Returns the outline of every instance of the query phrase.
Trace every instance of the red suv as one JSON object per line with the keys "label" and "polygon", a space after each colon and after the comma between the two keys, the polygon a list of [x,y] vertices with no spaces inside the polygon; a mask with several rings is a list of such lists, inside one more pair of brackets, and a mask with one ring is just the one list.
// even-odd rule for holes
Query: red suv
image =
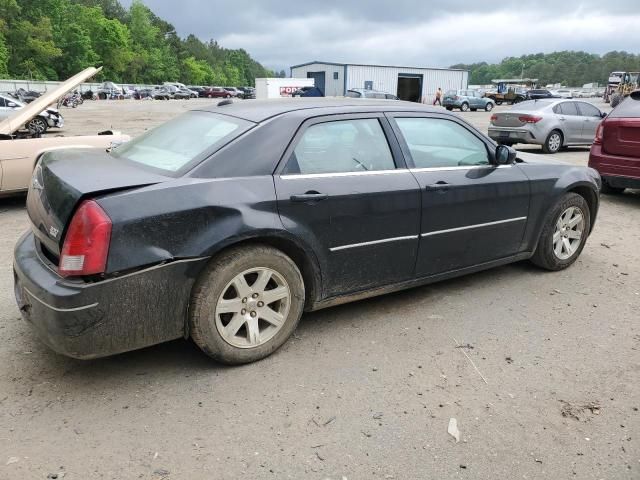
{"label": "red suv", "polygon": [[204,90],[204,96],[208,98],[231,98],[232,94],[223,88],[221,87],[209,87]]}
{"label": "red suv", "polygon": [[593,144],[590,151],[589,166],[597,170],[602,178],[602,193],[620,193],[626,188],[640,188],[640,90],[636,90],[613,110],[598,126]]}

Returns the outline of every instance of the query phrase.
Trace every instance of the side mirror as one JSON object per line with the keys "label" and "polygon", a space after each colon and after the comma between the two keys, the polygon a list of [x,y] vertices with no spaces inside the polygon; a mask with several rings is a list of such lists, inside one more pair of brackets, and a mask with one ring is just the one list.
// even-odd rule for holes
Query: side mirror
{"label": "side mirror", "polygon": [[603,118],[607,117],[608,114],[605,112],[600,112],[600,117]]}
{"label": "side mirror", "polygon": [[505,145],[498,145],[495,152],[495,163],[498,165],[509,165],[515,163],[517,156],[517,151],[513,148],[509,146]]}

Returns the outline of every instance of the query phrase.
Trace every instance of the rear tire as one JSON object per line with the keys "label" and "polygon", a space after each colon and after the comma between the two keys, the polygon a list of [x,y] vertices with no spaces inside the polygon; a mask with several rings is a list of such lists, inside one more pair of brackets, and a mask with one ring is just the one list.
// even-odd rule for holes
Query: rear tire
{"label": "rear tire", "polygon": [[[566,193],[553,207],[549,212],[545,220],[535,253],[530,261],[539,267],[552,271],[557,271],[568,267],[575,262],[583,249],[590,230],[590,212],[586,200],[581,196],[575,193]],[[572,222],[576,222],[574,226],[570,226]],[[575,238],[578,234],[580,238]],[[582,219],[577,221],[578,217]]]}
{"label": "rear tire", "polygon": [[563,144],[563,137],[562,133],[558,130],[554,130],[549,133],[546,139],[544,144],[542,146],[544,153],[550,154],[554,154],[558,152],[562,148]]}
{"label": "rear tire", "polygon": [[608,184],[606,180],[602,179],[601,193],[611,195],[615,195],[620,194],[624,192],[625,188],[621,187],[613,187]]}
{"label": "rear tire", "polygon": [[264,358],[279,348],[295,330],[302,314],[305,300],[305,288],[302,276],[295,263],[281,251],[269,246],[254,245],[230,249],[212,260],[196,283],[193,292],[190,307],[190,332],[195,343],[208,355],[220,362],[228,364],[241,364],[253,362]]}

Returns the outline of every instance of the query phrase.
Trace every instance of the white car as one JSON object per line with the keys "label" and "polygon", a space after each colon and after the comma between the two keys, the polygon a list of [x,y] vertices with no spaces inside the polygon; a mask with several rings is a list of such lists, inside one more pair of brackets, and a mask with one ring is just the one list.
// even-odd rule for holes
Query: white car
{"label": "white car", "polygon": [[555,92],[558,95],[562,98],[569,99],[573,98],[573,94],[574,92],[568,89],[560,89]]}
{"label": "white car", "polygon": [[[60,112],[54,108],[47,108],[38,115],[29,120],[25,125],[25,129],[33,133],[43,134],[50,128],[62,128],[64,124],[64,120]],[[17,110],[24,108],[25,104],[18,100],[9,96],[0,95],[0,120],[4,119],[10,116]]]}

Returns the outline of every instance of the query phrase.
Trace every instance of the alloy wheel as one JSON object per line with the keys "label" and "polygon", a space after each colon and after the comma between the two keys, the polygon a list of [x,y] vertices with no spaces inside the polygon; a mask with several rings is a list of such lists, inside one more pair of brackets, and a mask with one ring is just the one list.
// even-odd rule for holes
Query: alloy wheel
{"label": "alloy wheel", "polygon": [[291,303],[291,291],[284,277],[273,269],[260,267],[247,270],[235,276],[225,287],[216,304],[215,315],[216,328],[223,339],[232,346],[240,348],[255,348],[267,342],[275,336],[284,324],[288,316]]}
{"label": "alloy wheel", "polygon": [[566,260],[573,256],[580,247],[584,233],[584,224],[585,226],[584,214],[580,208],[572,206],[565,210],[558,218],[556,222],[555,228],[552,240],[553,242],[553,249],[555,256],[561,260]]}
{"label": "alloy wheel", "polygon": [[562,139],[559,133],[554,133],[549,137],[548,142],[548,147],[550,151],[555,152],[559,150],[561,146]]}

